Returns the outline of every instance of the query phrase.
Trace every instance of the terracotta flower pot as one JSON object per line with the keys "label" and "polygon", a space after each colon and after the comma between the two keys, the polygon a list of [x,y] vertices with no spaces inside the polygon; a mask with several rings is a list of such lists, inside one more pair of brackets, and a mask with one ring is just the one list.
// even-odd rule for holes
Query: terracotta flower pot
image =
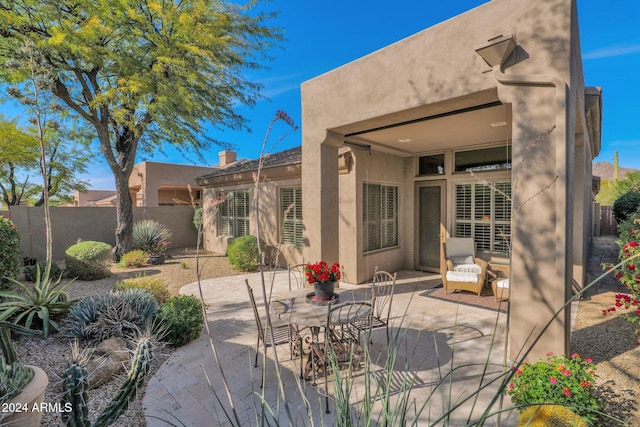
{"label": "terracotta flower pot", "polygon": [[13,411],[0,414],[0,425],[5,425],[25,427],[40,427],[43,413],[47,409],[40,406],[44,401],[45,391],[49,382],[46,372],[40,368],[33,366],[29,366],[34,372],[34,377],[24,388],[22,392],[4,404],[6,408]]}

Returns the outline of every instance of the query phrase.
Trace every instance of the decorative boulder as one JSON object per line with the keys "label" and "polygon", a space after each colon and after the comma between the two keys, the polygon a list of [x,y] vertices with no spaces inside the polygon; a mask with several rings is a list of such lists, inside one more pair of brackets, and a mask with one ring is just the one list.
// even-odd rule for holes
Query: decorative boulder
{"label": "decorative boulder", "polygon": [[89,375],[89,388],[94,389],[108,382],[114,375],[118,373],[124,368],[126,363],[130,358],[129,352],[124,339],[118,337],[114,337],[101,342],[95,349],[89,361],[86,366],[87,371]]}

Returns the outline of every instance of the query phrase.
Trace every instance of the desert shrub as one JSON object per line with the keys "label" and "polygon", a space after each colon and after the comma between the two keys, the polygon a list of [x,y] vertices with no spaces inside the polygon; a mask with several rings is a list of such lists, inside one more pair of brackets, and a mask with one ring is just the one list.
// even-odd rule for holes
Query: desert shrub
{"label": "desert shrub", "polygon": [[629,214],[625,220],[618,224],[618,244],[621,246],[634,238],[632,234],[634,230],[640,230],[640,210],[636,210],[638,211]]}
{"label": "desert shrub", "polygon": [[132,242],[133,248],[144,251],[148,254],[159,254],[164,252],[169,246],[172,235],[167,227],[154,220],[145,220],[134,223],[133,227]]}
{"label": "desert shrub", "polygon": [[118,264],[118,267],[124,268],[135,267],[141,267],[148,262],[148,254],[141,250],[133,250],[123,255]]}
{"label": "desert shrub", "polygon": [[7,321],[17,325],[21,325],[28,329],[42,330],[44,337],[48,337],[50,329],[56,331],[60,329],[56,319],[65,316],[74,302],[69,301],[65,289],[71,282],[63,282],[60,275],[55,281],[49,276],[41,271],[37,265],[36,270],[36,279],[32,288],[14,279],[10,281],[21,292],[0,291],[0,298],[4,298],[0,304],[0,320]]}
{"label": "desert shrub", "polygon": [[158,311],[158,304],[154,296],[142,289],[135,288],[100,294],[82,299],[69,311],[71,320],[71,333],[77,337],[85,339],[96,339],[100,341],[115,336],[126,338],[137,333],[145,328],[147,321],[154,319]]}
{"label": "desert shrub", "polygon": [[80,280],[97,280],[111,276],[108,267],[111,261],[112,247],[106,243],[91,241],[82,241],[69,247],[65,253],[65,263],[68,274],[72,277],[76,277]]}
{"label": "desert shrub", "polygon": [[533,427],[546,427],[550,426],[561,427],[587,427],[587,425],[580,416],[575,413],[568,408],[561,405],[533,405],[525,408],[522,412],[517,426],[522,427],[526,426]]}
{"label": "desert shrub", "polygon": [[[35,282],[36,280],[38,267],[42,273],[45,271],[47,265],[46,261],[42,261],[34,265],[28,265],[24,267],[24,273],[26,281]],[[64,272],[55,262],[52,262],[50,269],[50,277],[55,280],[62,276]]]}
{"label": "desert shrub", "polygon": [[[257,238],[254,236],[248,235],[233,239],[229,244],[227,248],[227,254],[230,264],[240,271],[254,271],[258,266],[260,261],[257,243]],[[265,246],[264,242],[261,240],[261,247],[264,251]]]}
{"label": "desert shrub", "polygon": [[174,346],[178,347],[183,345],[198,337],[203,327],[203,318],[200,301],[197,297],[190,295],[182,295],[169,298],[161,307],[158,317],[167,329],[165,340]]}
{"label": "desert shrub", "polygon": [[640,191],[633,189],[617,198],[613,205],[613,214],[618,224],[624,221],[631,214],[637,211],[640,206]]}
{"label": "desert shrub", "polygon": [[[592,425],[596,417],[595,411],[600,411],[600,404],[596,395],[594,385],[595,377],[595,365],[591,359],[582,359],[578,354],[574,354],[569,358],[548,353],[546,359],[530,364],[524,363],[518,368],[513,376],[507,393],[511,396],[512,403],[516,405],[539,404],[545,403],[563,405],[582,417],[588,424]],[[525,407],[518,408],[523,411]]]}
{"label": "desert shrub", "polygon": [[154,296],[159,304],[163,304],[169,296],[169,289],[165,282],[161,279],[143,276],[138,278],[120,281],[115,284],[116,290],[122,290],[136,288],[143,289],[145,290]]}
{"label": "desert shrub", "polygon": [[6,286],[9,280],[17,278],[20,271],[20,240],[18,232],[15,225],[10,218],[0,215],[0,288]]}

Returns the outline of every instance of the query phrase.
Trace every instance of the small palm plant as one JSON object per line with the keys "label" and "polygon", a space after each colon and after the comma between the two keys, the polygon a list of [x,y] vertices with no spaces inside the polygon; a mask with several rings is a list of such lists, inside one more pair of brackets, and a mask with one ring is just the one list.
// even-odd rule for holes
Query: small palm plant
{"label": "small palm plant", "polygon": [[0,305],[0,321],[5,321],[31,329],[36,325],[40,326],[45,339],[49,336],[50,328],[57,332],[61,329],[55,319],[66,315],[75,301],[69,301],[65,288],[71,284],[73,280],[63,282],[60,276],[55,282],[46,271],[42,274],[39,267],[37,267],[35,283],[32,288],[12,278],[10,282],[22,290],[22,293],[6,291],[0,291],[0,297],[7,298]]}

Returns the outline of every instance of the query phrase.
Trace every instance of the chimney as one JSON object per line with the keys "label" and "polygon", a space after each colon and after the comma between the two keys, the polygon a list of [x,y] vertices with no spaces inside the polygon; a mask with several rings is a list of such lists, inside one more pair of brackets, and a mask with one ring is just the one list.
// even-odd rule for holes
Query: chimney
{"label": "chimney", "polygon": [[219,166],[225,166],[236,161],[237,153],[233,151],[226,149],[225,150],[218,153],[219,155]]}

